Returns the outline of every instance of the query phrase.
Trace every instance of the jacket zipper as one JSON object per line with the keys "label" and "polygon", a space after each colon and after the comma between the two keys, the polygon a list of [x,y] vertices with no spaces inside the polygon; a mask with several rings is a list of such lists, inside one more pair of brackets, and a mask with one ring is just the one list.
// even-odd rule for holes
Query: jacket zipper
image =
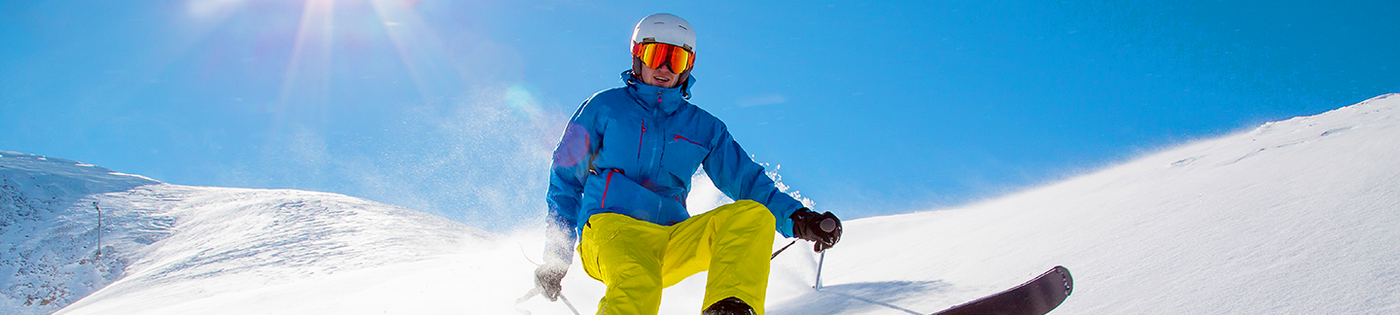
{"label": "jacket zipper", "polygon": [[640,160],[640,153],[641,153],[645,137],[645,132],[647,131],[645,121],[643,118],[641,121],[641,131],[639,137],[639,143],[638,148],[637,159]]}
{"label": "jacket zipper", "polygon": [[605,181],[605,185],[599,207],[603,209],[606,209],[605,205],[606,201],[606,197],[610,186],[611,179],[614,173],[622,173],[614,168],[608,174]]}
{"label": "jacket zipper", "polygon": [[[662,96],[662,91],[657,91],[657,99],[656,108],[652,109],[653,111],[661,108]],[[642,137],[644,140],[644,135],[646,131],[645,124],[645,120],[643,120],[642,125]],[[640,161],[640,153],[643,141],[640,138],[639,141],[638,158]]]}
{"label": "jacket zipper", "polygon": [[698,146],[705,147],[699,143],[677,134],[678,135],[674,135],[674,141],[679,141],[683,140],[689,142]]}

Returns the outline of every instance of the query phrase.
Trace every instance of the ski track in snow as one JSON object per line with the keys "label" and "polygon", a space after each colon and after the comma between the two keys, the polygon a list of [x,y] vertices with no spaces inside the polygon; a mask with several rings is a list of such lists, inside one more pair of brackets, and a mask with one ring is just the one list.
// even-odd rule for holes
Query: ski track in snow
{"label": "ski track in snow", "polygon": [[[1075,278],[1075,291],[1054,314],[1389,313],[1400,309],[1400,237],[1400,96],[1389,94],[1322,114],[1269,123],[1253,130],[1183,145],[1083,176],[964,207],[846,221],[844,240],[825,255],[821,290],[812,289],[818,257],[804,242],[774,259],[767,304],[768,314],[926,314],[1019,284],[1057,264],[1069,267]],[[8,314],[156,314],[339,313],[362,314],[517,314],[514,302],[532,288],[532,273],[544,241],[538,228],[501,236],[409,209],[333,194],[292,190],[264,190],[170,185],[73,161],[0,151],[0,239],[8,245],[0,259],[0,310]],[[593,313],[604,289],[575,263],[564,281],[564,294],[581,313]],[[698,313],[706,275],[701,273],[665,291],[661,314]],[[709,208],[728,200],[699,178],[690,206]],[[518,306],[535,314],[572,314],[564,305],[534,297]],[[102,216],[101,251],[97,251],[99,208]],[[774,250],[789,242],[779,237]]]}

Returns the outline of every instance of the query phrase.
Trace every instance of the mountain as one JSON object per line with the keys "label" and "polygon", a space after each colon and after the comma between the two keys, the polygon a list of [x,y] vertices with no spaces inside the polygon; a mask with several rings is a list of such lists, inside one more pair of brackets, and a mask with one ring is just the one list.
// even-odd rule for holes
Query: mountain
{"label": "mountain", "polygon": [[[1400,95],[1389,94],[1318,115],[1269,123],[1252,130],[1190,143],[1067,180],[963,207],[846,221],[844,240],[824,255],[821,290],[812,290],[818,256],[797,245],[775,258],[767,306],[769,314],[925,314],[1017,284],[1055,265],[1066,265],[1076,277],[1076,291],[1054,314],[1394,313],[1400,309],[1400,228]],[[502,236],[415,211],[341,195],[293,190],[264,190],[171,185],[78,162],[0,151],[0,237],[9,247],[0,258],[0,308],[6,313],[107,314],[387,313],[512,314],[521,309],[536,314],[573,314],[565,305],[534,298],[514,305],[532,286],[532,257],[539,257],[544,237],[535,227]],[[593,313],[603,288],[575,263],[564,281],[564,294],[581,313]],[[689,314],[698,312],[705,276],[696,276],[666,290],[662,314]],[[697,186],[694,193],[714,197],[713,188]],[[789,241],[778,239],[775,250]]]}
{"label": "mountain", "polygon": [[[280,290],[286,289],[338,299],[347,292],[327,289],[356,290],[356,286],[335,284],[344,279],[379,273],[453,255],[470,255],[499,244],[499,237],[452,221],[411,210],[341,195],[304,191],[195,187],[165,184],[134,175],[117,174],[103,168],[67,160],[0,151],[0,177],[4,216],[0,237],[10,247],[0,262],[4,309],[37,314],[56,312],[111,314],[134,313],[186,313],[214,306],[232,313],[246,313],[266,305],[249,301],[286,301],[279,311],[298,312],[297,304],[314,311],[320,305]],[[272,294],[280,297],[268,299],[260,294]],[[236,303],[228,308],[219,303]]]}
{"label": "mountain", "polygon": [[[104,244],[99,252],[98,208],[105,206],[88,196],[127,191],[134,187],[157,183],[145,177],[115,173],[97,166],[66,160],[0,151],[0,203],[0,239],[5,247],[0,259],[0,309],[20,311],[19,313],[46,313],[54,311],[120,278],[130,262],[125,256],[100,254],[114,252],[113,242]],[[109,211],[107,221],[131,220],[130,214],[117,215]],[[151,234],[135,233],[130,235],[144,240]],[[100,230],[111,230],[109,225]]]}

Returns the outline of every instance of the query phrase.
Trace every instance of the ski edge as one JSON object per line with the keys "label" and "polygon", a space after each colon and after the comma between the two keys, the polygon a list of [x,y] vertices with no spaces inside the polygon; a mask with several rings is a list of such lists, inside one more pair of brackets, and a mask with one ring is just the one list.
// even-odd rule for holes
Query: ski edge
{"label": "ski edge", "polygon": [[1049,270],[1035,277],[1030,280],[1008,289],[991,294],[963,303],[949,307],[931,314],[937,315],[946,313],[967,306],[975,304],[1023,288],[1041,280],[1054,273],[1060,273],[1063,275],[1065,288],[1064,295],[1065,297],[1059,300],[1051,309],[1052,310],[1058,307],[1066,299],[1072,294],[1074,285],[1070,271],[1065,267],[1057,265]]}

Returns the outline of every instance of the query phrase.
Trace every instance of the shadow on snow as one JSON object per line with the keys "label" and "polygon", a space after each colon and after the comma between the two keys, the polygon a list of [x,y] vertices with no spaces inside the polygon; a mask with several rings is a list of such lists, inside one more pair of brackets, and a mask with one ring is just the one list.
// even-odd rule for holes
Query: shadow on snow
{"label": "shadow on snow", "polygon": [[809,292],[796,298],[793,303],[788,303],[777,308],[767,310],[767,314],[842,314],[880,309],[901,313],[920,315],[931,313],[911,310],[893,303],[915,297],[923,297],[946,291],[951,286],[941,281],[889,281],[887,282],[868,282],[844,284],[823,287],[819,290]]}

